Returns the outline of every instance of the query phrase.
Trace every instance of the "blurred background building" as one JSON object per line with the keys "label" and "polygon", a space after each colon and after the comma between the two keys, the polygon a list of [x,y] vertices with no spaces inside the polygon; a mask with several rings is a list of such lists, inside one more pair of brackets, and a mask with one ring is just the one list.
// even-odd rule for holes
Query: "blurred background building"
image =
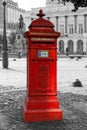
{"label": "blurred background building", "polygon": [[[69,2],[64,5],[65,4],[61,3],[61,0],[46,0],[46,7],[41,8],[44,12],[46,14],[45,18],[49,20],[54,24],[55,28],[55,30],[61,33],[61,37],[58,40],[58,53],[62,55],[68,54],[71,55],[77,54],[86,55],[87,53],[87,7],[83,8],[78,8],[80,9],[75,12],[70,11],[74,8],[72,3],[69,3]],[[34,8],[30,11],[25,13],[25,19],[26,27],[28,27],[32,20],[37,19],[36,14],[40,8]]]}
{"label": "blurred background building", "polygon": [[[14,0],[7,0],[6,7],[6,31],[7,37],[8,49],[9,53],[14,52],[15,45],[16,43],[16,39],[15,41],[16,37],[16,34],[19,29],[19,19],[21,14],[24,18],[25,10],[22,9],[18,7],[18,3],[13,1]],[[2,2],[4,1],[2,0],[0,0],[0,53],[2,52],[3,40],[3,21],[4,17],[3,12],[4,14],[3,10],[4,11]]]}
{"label": "blurred background building", "polygon": [[[32,21],[33,20],[37,18],[36,14],[38,13],[39,9],[42,9],[45,14],[46,14],[45,18],[49,20],[54,24],[55,28],[55,30],[61,33],[61,37],[58,40],[58,53],[61,55],[80,55],[87,55],[87,7],[83,8],[80,8],[75,12],[70,11],[74,8],[72,3],[66,2],[66,4],[61,3],[61,0],[46,0],[46,6],[44,7],[32,8],[31,11],[26,11],[18,7],[18,3],[17,3],[12,0],[7,0],[6,11],[6,27],[8,40],[8,44],[9,52],[11,53],[15,53],[15,50],[16,50],[16,53],[21,51],[20,49],[14,49],[15,48],[22,48],[22,49],[22,53],[26,50],[26,46],[24,50],[23,47],[26,43],[26,42],[23,38],[22,40],[23,35],[22,33],[20,37],[19,25],[19,21],[20,15],[22,15],[24,22],[24,32],[26,29],[27,31],[29,26]],[[3,11],[2,0],[0,0],[0,53],[2,50],[2,42],[3,24]],[[14,38],[13,42],[9,42],[12,40],[12,36]],[[21,47],[20,44],[23,44],[23,46]]]}

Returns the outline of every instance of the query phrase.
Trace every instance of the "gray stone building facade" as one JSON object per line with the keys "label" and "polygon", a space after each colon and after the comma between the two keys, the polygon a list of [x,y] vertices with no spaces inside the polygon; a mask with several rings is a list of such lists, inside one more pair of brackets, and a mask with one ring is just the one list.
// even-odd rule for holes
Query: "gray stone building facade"
{"label": "gray stone building facade", "polygon": [[46,7],[40,8],[35,8],[31,9],[31,11],[25,13],[25,17],[26,29],[27,30],[29,25],[31,22],[33,20],[37,18],[36,14],[37,14],[39,9],[42,9],[45,14],[46,14],[45,18],[49,20],[54,24],[55,28],[55,30],[61,33],[61,37],[58,40],[58,52],[61,54],[66,54],[68,51],[68,54],[79,54],[83,55],[87,54],[87,7],[85,8],[78,8],[80,9],[76,12],[74,12],[70,11],[74,8],[72,3],[66,3],[66,5],[64,5],[58,0],[46,0]]}
{"label": "gray stone building facade", "polygon": [[[18,23],[19,21],[18,20],[20,16],[20,14],[24,16],[25,12],[26,11],[18,7],[18,3],[13,1],[14,0],[7,0],[6,9],[6,24],[7,36],[10,32],[15,31],[18,29]],[[3,31],[3,3],[2,5],[3,0],[0,0],[0,33],[4,32]]]}
{"label": "gray stone building facade", "polygon": [[[25,10],[22,9],[18,7],[18,3],[13,1],[14,0],[7,0],[6,3],[6,31],[7,39],[8,49],[11,53],[12,47],[9,43],[9,36],[12,32],[16,33],[18,29],[19,23],[19,19],[21,14],[24,18]],[[0,36],[3,36],[3,28],[4,14],[3,4],[3,0],[0,0]],[[0,55],[2,52],[2,46],[3,46],[0,40]]]}

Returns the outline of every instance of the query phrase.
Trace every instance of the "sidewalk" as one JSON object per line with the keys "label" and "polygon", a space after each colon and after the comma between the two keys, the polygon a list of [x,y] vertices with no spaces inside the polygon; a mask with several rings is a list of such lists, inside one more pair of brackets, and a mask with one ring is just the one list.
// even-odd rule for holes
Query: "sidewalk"
{"label": "sidewalk", "polygon": [[[17,59],[17,61],[13,61],[13,59],[10,59],[9,68],[8,70],[2,69],[1,60],[0,63],[0,130],[87,130],[87,93],[86,95],[87,89],[87,82],[85,78],[84,80],[84,75],[79,77],[81,80],[83,84],[83,87],[81,88],[73,88],[71,85],[72,81],[74,80],[75,76],[78,78],[79,74],[77,76],[77,72],[75,75],[75,72],[78,71],[82,74],[84,73],[86,79],[86,71],[87,71],[84,67],[87,62],[83,60],[84,61],[75,62],[77,61],[64,60],[59,60],[59,67],[60,69],[58,74],[60,74],[58,78],[59,78],[58,95],[61,106],[61,108],[63,111],[63,121],[58,121],[34,123],[24,123],[22,116],[22,108],[21,106],[25,97],[26,93],[26,59]],[[71,62],[75,64],[75,67],[69,63],[71,63]],[[79,64],[81,67],[82,68],[78,68]],[[69,67],[70,65],[72,66],[71,69]],[[70,80],[70,78],[71,74],[72,76]],[[63,70],[61,73],[60,70]],[[66,76],[69,75],[69,77]],[[66,68],[65,70],[63,69]],[[72,73],[71,71],[72,69]],[[68,80],[69,78],[69,82]]]}
{"label": "sidewalk", "polygon": [[54,121],[50,122],[34,123],[24,123],[22,117],[22,113],[21,106],[23,102],[25,95],[25,91],[16,91],[12,92],[9,92],[0,94],[0,130],[87,130],[87,96],[77,95],[70,93],[64,93],[66,94],[61,93],[57,94],[59,95],[59,99],[61,104],[61,107],[63,111],[63,121]]}
{"label": "sidewalk", "polygon": [[[3,69],[2,65],[2,61],[0,61],[0,85],[4,87],[0,87],[0,89],[1,91],[6,90],[7,92],[7,88],[9,90],[14,89],[26,89],[26,59],[25,58],[21,58],[21,59],[16,58],[16,61],[14,61],[14,58],[9,58],[9,64],[8,69]],[[9,88],[10,86],[10,89]]]}

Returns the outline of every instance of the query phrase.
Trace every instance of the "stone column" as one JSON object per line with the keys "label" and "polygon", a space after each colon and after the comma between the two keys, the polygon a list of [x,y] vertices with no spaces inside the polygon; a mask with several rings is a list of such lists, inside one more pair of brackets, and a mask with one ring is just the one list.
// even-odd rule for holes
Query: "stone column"
{"label": "stone column", "polygon": [[87,48],[86,44],[86,41],[84,39],[83,44],[83,52],[86,52],[86,46]]}
{"label": "stone column", "polygon": [[74,40],[74,53],[77,53],[77,40]]}
{"label": "stone column", "polygon": [[56,16],[56,30],[58,33],[58,16]]}
{"label": "stone column", "polygon": [[64,39],[64,53],[66,53],[66,49],[68,46],[68,39]]}
{"label": "stone column", "polygon": [[87,33],[87,14],[84,14],[84,33]]}
{"label": "stone column", "polygon": [[75,31],[73,32],[77,33],[77,15],[74,15],[74,29]]}
{"label": "stone column", "polygon": [[65,34],[69,33],[68,32],[67,27],[68,16],[65,16]]}

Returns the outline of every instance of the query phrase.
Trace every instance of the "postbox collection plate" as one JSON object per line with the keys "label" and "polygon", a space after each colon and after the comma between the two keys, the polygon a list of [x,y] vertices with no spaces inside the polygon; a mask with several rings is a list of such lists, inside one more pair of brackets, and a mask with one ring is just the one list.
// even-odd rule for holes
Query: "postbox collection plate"
{"label": "postbox collection plate", "polygon": [[49,50],[38,50],[38,58],[48,58],[49,56]]}

